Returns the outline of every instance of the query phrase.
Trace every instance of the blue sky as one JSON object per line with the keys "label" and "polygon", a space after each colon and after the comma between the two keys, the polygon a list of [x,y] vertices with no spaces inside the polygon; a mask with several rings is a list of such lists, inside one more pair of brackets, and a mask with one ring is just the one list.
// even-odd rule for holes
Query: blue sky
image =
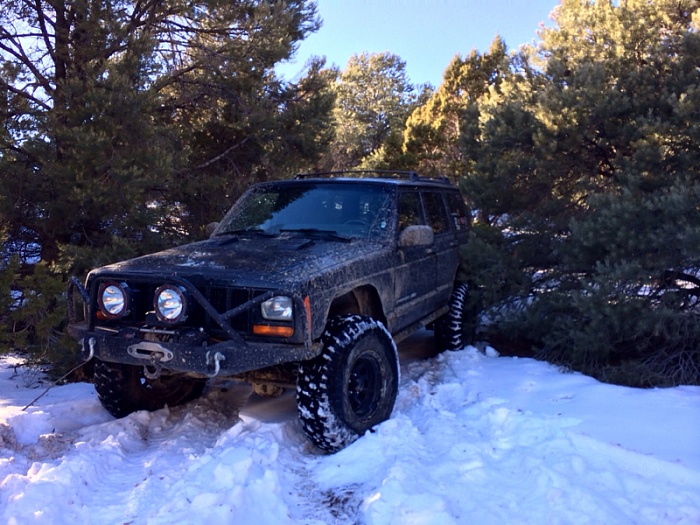
{"label": "blue sky", "polygon": [[541,23],[550,24],[549,14],[560,1],[556,0],[317,0],[319,14],[323,20],[323,28],[302,42],[293,61],[279,67],[278,71],[290,80],[298,76],[308,58],[313,55],[326,56],[328,65],[334,64],[344,69],[350,56],[364,52],[391,52],[405,60],[408,76],[412,82],[418,84],[429,82],[436,87],[440,84],[444,70],[455,55],[465,56],[473,49],[486,52],[496,34],[501,34],[510,50],[533,40]]}

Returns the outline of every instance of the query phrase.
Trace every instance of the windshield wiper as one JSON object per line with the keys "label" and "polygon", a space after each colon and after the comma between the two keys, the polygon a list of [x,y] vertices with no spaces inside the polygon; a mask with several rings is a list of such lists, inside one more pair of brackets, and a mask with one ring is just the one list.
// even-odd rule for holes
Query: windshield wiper
{"label": "windshield wiper", "polygon": [[216,238],[226,237],[219,244],[219,246],[223,246],[237,242],[242,236],[248,236],[252,235],[258,237],[269,238],[277,236],[274,234],[268,233],[261,229],[247,229],[243,230],[229,230],[222,232],[216,234]]}
{"label": "windshield wiper", "polygon": [[216,234],[216,237],[227,236],[233,235],[238,236],[250,234],[257,236],[266,237],[275,237],[276,234],[266,232],[265,230],[259,229],[242,229],[238,230],[229,230],[222,232]]}
{"label": "windshield wiper", "polygon": [[314,239],[335,241],[348,243],[354,240],[351,238],[342,236],[333,230],[324,230],[316,228],[299,228],[297,229],[280,229],[280,233],[299,233]]}

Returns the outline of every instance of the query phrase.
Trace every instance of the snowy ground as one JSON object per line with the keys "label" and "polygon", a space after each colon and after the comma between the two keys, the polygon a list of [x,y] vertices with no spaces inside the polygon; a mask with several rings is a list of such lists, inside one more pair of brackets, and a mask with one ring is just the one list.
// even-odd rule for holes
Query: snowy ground
{"label": "snowy ground", "polygon": [[403,360],[400,392],[392,418],[339,454],[322,455],[307,443],[297,419],[292,391],[275,400],[258,399],[244,384],[215,383],[203,398],[184,407],[114,419],[101,407],[90,384],[74,384],[54,388],[25,412],[21,409],[41,392],[34,377],[14,373],[12,357],[0,359],[0,524],[167,524],[182,523],[279,525],[284,524],[700,524],[700,386],[646,391],[606,385],[581,375],[562,372],[547,363],[483,354],[472,348],[420,360],[414,349],[429,345],[431,336],[424,332],[403,345],[410,357]]}

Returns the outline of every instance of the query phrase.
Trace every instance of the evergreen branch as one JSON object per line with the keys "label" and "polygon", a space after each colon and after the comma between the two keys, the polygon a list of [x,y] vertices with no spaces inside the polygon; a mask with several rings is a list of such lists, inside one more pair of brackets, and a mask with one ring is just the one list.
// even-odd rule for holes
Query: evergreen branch
{"label": "evergreen branch", "polygon": [[25,91],[22,90],[8,83],[0,78],[0,86],[17,95],[37,105],[48,112],[51,108],[50,105]]}
{"label": "evergreen branch", "polygon": [[[34,64],[32,60],[27,56],[22,45],[14,40],[14,36],[8,34],[3,28],[0,32],[0,50],[4,51],[18,60],[31,71],[37,81],[38,84],[49,93],[54,92],[48,80]],[[4,43],[9,40],[12,43],[14,47],[9,46]]]}
{"label": "evergreen branch", "polygon": [[679,281],[687,282],[693,284],[696,288],[688,290],[684,290],[689,294],[695,296],[700,297],[700,277],[680,271],[668,270],[665,271],[662,279],[665,286],[670,286]]}
{"label": "evergreen branch", "polygon": [[246,136],[246,138],[230,147],[220,154],[205,162],[192,168],[194,170],[198,170],[203,169],[215,163],[229,155],[229,154],[245,144],[251,138]]}
{"label": "evergreen branch", "polygon": [[179,79],[187,74],[200,68],[200,64],[193,64],[193,65],[175,70],[171,71],[167,76],[164,76],[153,84],[155,92],[159,92],[164,89],[176,83]]}
{"label": "evergreen branch", "polygon": [[[161,2],[161,0],[148,0],[144,2],[138,1],[134,3],[134,8],[131,15],[128,29],[134,29],[142,26],[147,23],[142,18],[147,15],[147,18],[153,21],[153,17],[156,12],[156,8]],[[132,31],[126,31],[130,34]]]}
{"label": "evergreen branch", "polygon": [[27,150],[26,150],[19,146],[13,143],[8,142],[3,140],[0,144],[0,150],[4,149],[8,150],[13,151],[22,155],[29,159],[33,162],[37,163],[37,158]]}
{"label": "evergreen branch", "polygon": [[[37,15],[37,19],[39,23],[41,29],[42,37],[44,41],[44,44],[49,54],[54,62],[56,58],[55,53],[50,40],[50,36],[47,30],[46,24],[47,20],[54,29],[55,27],[54,22],[46,18],[42,9],[41,8],[40,0],[35,0],[35,7]],[[28,3],[31,0],[24,0]]]}
{"label": "evergreen branch", "polygon": [[177,22],[174,20],[164,20],[163,22],[165,26],[169,26],[172,28],[164,30],[169,33],[175,30],[179,30],[187,34],[193,35],[214,36],[223,36],[233,38],[252,33],[261,29],[258,25],[251,28],[245,28],[226,26],[225,25],[209,28],[204,28]]}
{"label": "evergreen branch", "polygon": [[25,406],[21,411],[25,411],[34,404],[45,395],[55,386],[75,372],[89,362],[89,360],[81,363],[77,365],[61,377],[46,388],[40,395],[36,397]]}

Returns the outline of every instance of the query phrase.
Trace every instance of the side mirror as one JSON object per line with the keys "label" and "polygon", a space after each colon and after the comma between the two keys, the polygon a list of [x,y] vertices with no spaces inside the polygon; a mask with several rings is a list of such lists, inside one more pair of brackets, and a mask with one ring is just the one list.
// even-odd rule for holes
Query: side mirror
{"label": "side mirror", "polygon": [[209,238],[211,238],[218,227],[220,223],[218,222],[212,222],[207,225],[205,229],[206,235]]}
{"label": "side mirror", "polygon": [[434,240],[434,234],[432,228],[426,225],[412,225],[401,231],[398,242],[399,247],[422,246],[428,246],[433,244]]}

